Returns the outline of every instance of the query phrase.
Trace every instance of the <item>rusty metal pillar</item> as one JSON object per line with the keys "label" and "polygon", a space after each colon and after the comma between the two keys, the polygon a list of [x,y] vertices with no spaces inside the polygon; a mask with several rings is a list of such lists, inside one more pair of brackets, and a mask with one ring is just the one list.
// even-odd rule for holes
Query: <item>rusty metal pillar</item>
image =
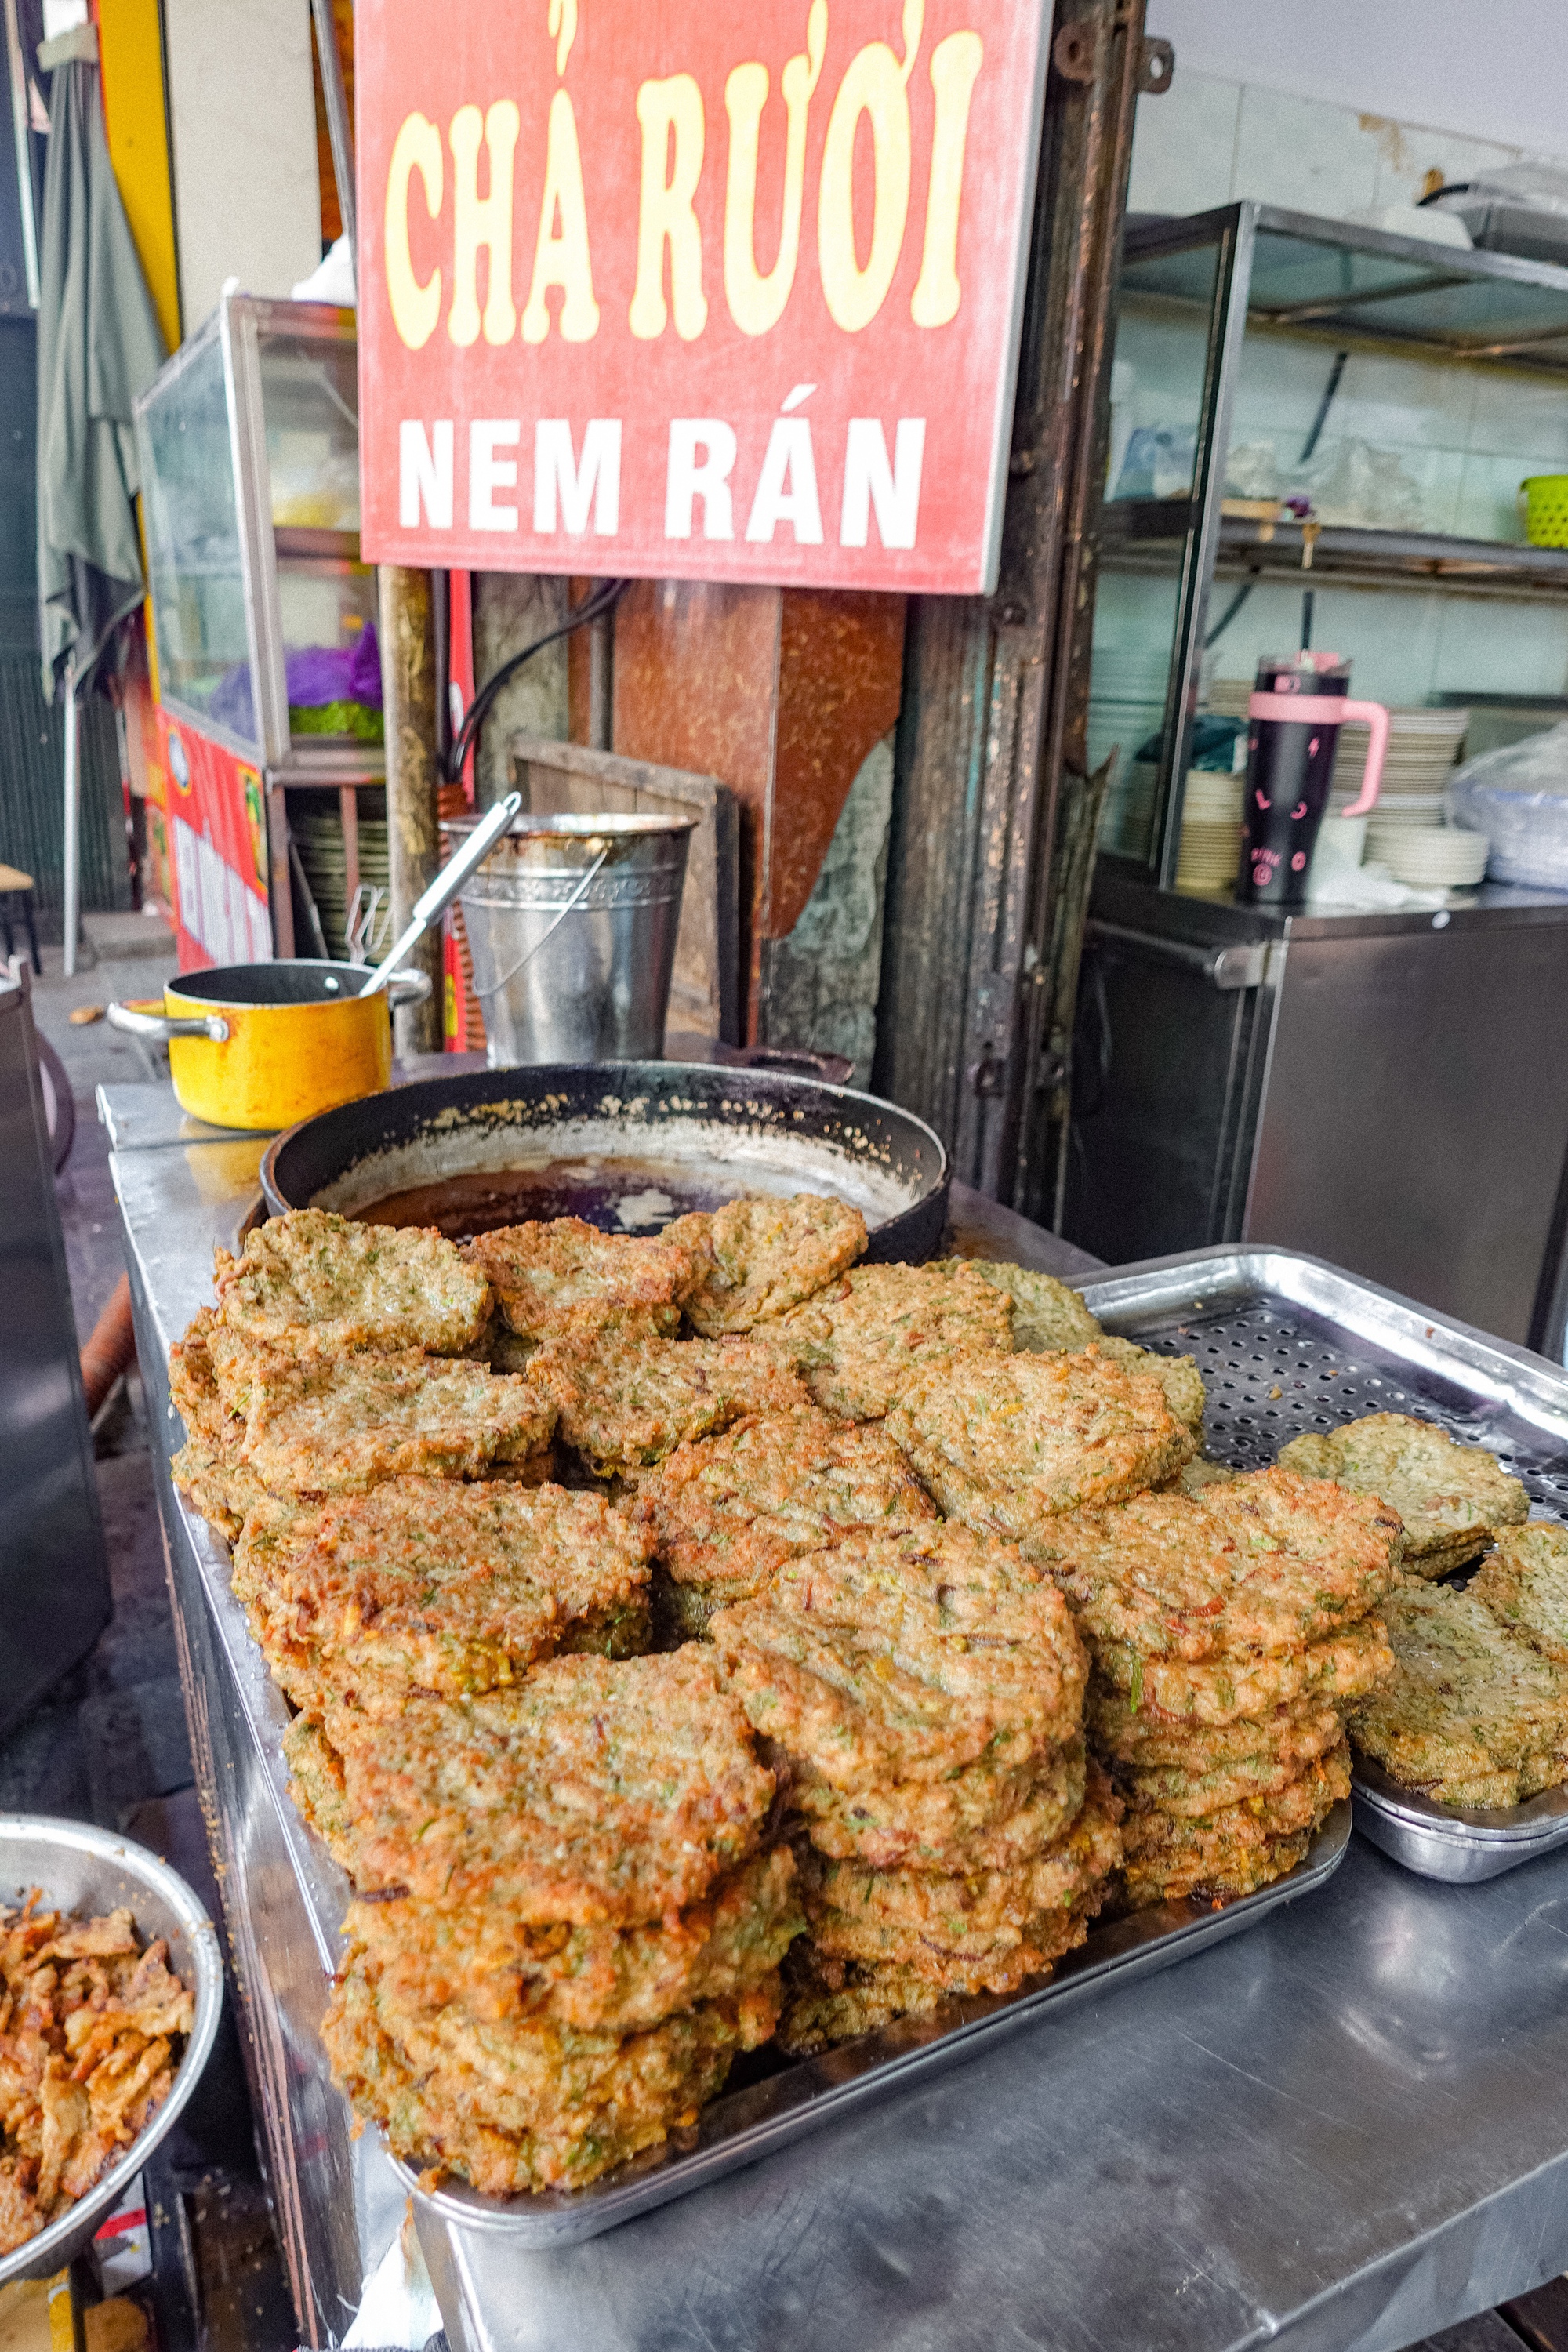
{"label": "rusty metal pillar", "polygon": [[1099,791],[1084,772],[1087,681],[1111,325],[1137,93],[1166,87],[1170,46],[1144,38],[1142,0],[1057,0],[1021,351],[999,586],[992,598],[910,601],[875,1087],[938,1128],[963,1180],[1039,1219],[1052,1214],[1077,965]]}
{"label": "rusty metal pillar", "polygon": [[[425,570],[383,566],[378,572],[378,604],[384,710],[390,896],[393,938],[400,935],[441,863],[437,817],[437,692],[431,577]],[[395,1015],[395,1040],[399,1053],[438,1051],[442,1044],[441,937],[439,927],[431,927],[407,961],[410,968],[423,969],[432,981],[429,998]]]}

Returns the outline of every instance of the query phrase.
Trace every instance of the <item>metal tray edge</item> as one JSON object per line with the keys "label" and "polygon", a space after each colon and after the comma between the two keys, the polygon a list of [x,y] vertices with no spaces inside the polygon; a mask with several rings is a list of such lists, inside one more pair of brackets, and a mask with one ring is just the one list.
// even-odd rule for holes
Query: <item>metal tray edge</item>
{"label": "metal tray edge", "polygon": [[[717,2136],[686,2154],[658,2151],[637,2177],[511,2201],[488,2198],[468,2189],[421,2189],[416,2168],[388,2154],[421,2211],[457,2231],[503,2237],[521,2250],[582,2242],[791,2144],[851,2110],[944,2071],[1044,2017],[1164,1969],[1258,1924],[1268,1913],[1324,1885],[1345,1856],[1352,1823],[1351,1804],[1336,1803],[1302,1863],[1270,1885],[1205,1913],[1194,1903],[1188,1919],[1163,1930],[1154,1924],[1168,1906],[1106,1923],[1043,1984],[1018,1993],[950,2005],[964,2014],[960,2024],[943,2026],[937,2019],[905,2021],[800,2063],[784,2073],[713,2103],[700,2127]],[[731,2101],[744,2108],[766,2108],[754,2121],[731,2124],[722,2111]]]}
{"label": "metal tray edge", "polygon": [[1177,1312],[1194,1303],[1194,1291],[1206,1300],[1267,1292],[1337,1320],[1362,1338],[1385,1342],[1394,1339],[1408,1360],[1441,1377],[1453,1378],[1457,1365],[1479,1392],[1511,1408],[1568,1447],[1568,1371],[1531,1351],[1474,1328],[1318,1258],[1279,1246],[1221,1244],[1202,1250],[1140,1262],[1077,1286],[1094,1312],[1110,1320],[1141,1312]]}

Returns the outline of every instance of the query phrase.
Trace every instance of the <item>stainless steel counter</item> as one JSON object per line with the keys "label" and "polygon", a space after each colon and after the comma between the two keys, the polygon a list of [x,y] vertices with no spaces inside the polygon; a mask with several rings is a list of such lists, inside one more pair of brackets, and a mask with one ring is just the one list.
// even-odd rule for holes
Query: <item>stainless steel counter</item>
{"label": "stainless steel counter", "polygon": [[[1325,1893],[1166,1973],[1026,2031],[989,2055],[593,2242],[528,2257],[497,2250],[476,2230],[426,2243],[449,2334],[464,2352],[989,2352],[1014,2343],[1063,2352],[1226,2352],[1274,2341],[1295,2352],[1389,2352],[1551,2277],[1568,2259],[1568,1857],[1551,1857],[1473,1889],[1417,1881],[1359,1842]],[[354,2143],[314,2040],[346,1886],[288,1806],[276,1745],[285,1717],[227,1590],[225,1551],[179,1504],[164,1477],[161,1488],[199,1772],[217,1847],[278,2207],[307,2342],[335,2342],[402,2210],[402,2193],[372,2134]],[[160,1427],[174,1436],[161,1376],[167,1343],[210,1293],[211,1245],[232,1237],[255,1196],[259,1141],[187,1130],[153,1090],[121,1089],[108,1102],[145,1378]]]}

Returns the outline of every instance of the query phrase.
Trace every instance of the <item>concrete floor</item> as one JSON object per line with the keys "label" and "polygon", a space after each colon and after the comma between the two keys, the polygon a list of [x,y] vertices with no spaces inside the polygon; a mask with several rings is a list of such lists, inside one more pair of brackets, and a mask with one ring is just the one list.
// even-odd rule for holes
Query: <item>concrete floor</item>
{"label": "concrete floor", "polygon": [[[0,1810],[57,1814],[126,1833],[161,1853],[199,1891],[216,1921],[223,1920],[194,1780],[140,1384],[133,1370],[102,1408],[94,1427],[97,1481],[114,1611],[95,1649],[0,1747]],[[146,2288],[159,2352],[283,2352],[298,2340],[260,2172],[237,2031],[231,2012],[192,2104],[146,2169],[154,2270]],[[153,1074],[139,1047],[101,1021],[74,1026],[72,1008],[157,994],[174,968],[171,940],[164,954],[103,961],[67,981],[58,947],[43,949],[44,975],[32,982],[34,1023],[65,1064],[78,1116],[71,1153],[56,1183],[79,1339],[86,1339],[125,1266],[105,1135],[96,1118],[95,1087],[147,1081]]]}

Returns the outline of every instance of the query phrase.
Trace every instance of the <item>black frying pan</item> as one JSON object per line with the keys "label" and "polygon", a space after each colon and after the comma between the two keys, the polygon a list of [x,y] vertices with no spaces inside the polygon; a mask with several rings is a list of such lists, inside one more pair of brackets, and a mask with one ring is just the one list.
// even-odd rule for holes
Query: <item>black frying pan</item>
{"label": "black frying pan", "polygon": [[871,1261],[923,1262],[939,1245],[947,1217],[949,1167],[937,1134],[908,1112],[860,1092],[768,1069],[652,1062],[471,1071],[414,1083],[323,1112],[279,1136],[263,1157],[260,1178],[270,1213],[313,1204],[392,1223],[437,1223],[454,1237],[525,1219],[575,1214],[607,1230],[653,1234],[672,1217],[748,1192],[817,1192],[846,1199],[866,1213]]}

